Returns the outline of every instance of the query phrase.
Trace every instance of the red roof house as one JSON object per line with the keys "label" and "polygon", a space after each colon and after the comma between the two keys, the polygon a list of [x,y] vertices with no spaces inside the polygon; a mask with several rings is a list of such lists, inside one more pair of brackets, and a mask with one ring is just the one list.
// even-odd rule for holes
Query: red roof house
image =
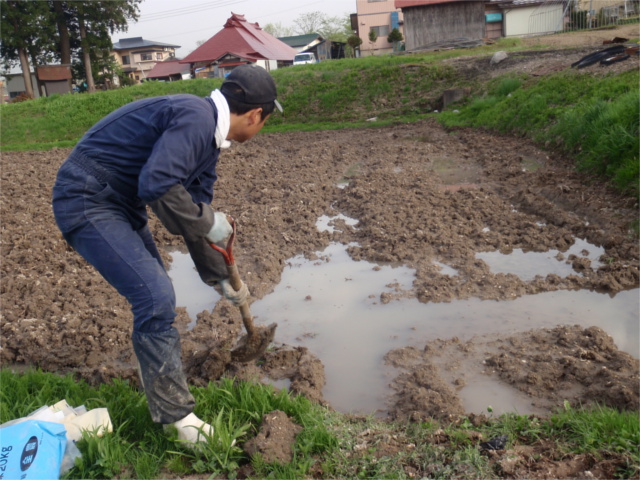
{"label": "red roof house", "polygon": [[173,59],[171,60],[166,60],[163,62],[156,63],[154,67],[148,72],[146,77],[148,80],[171,81],[181,80],[185,78],[189,78],[190,73],[190,69],[188,65],[181,64],[179,60]]}
{"label": "red roof house", "polygon": [[292,64],[294,57],[298,52],[293,48],[264,31],[257,23],[248,22],[243,15],[232,13],[231,17],[226,22],[223,29],[183,59],[180,63],[190,63],[192,69],[198,72],[197,76],[207,76],[206,72],[218,71],[216,76],[223,76],[239,64],[256,63],[269,70],[277,68],[283,65]]}

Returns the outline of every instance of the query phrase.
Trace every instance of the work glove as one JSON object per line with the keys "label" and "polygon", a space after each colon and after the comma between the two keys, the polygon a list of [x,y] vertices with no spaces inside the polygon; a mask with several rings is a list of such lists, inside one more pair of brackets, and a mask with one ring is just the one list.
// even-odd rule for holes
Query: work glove
{"label": "work glove", "polygon": [[204,237],[211,243],[225,247],[226,247],[226,242],[233,232],[233,228],[227,219],[226,213],[218,212],[214,212],[214,223],[210,230]]}
{"label": "work glove", "polygon": [[249,296],[249,292],[248,288],[244,282],[241,282],[241,287],[239,290],[235,290],[228,279],[219,281],[224,297],[228,300],[234,305],[238,307],[246,302]]}

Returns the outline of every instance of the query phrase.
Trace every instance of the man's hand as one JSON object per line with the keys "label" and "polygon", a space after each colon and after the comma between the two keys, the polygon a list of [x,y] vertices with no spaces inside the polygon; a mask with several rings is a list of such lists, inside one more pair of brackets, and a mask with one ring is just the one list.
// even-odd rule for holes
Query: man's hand
{"label": "man's hand", "polygon": [[218,244],[222,244],[224,245],[233,232],[233,229],[230,223],[228,222],[226,214],[219,212],[214,212],[214,222],[212,227],[205,237],[210,243]]}
{"label": "man's hand", "polygon": [[222,289],[223,295],[232,303],[236,306],[239,306],[243,304],[247,301],[249,294],[248,288],[243,281],[241,287],[237,292],[231,285],[228,279],[226,279],[219,282]]}

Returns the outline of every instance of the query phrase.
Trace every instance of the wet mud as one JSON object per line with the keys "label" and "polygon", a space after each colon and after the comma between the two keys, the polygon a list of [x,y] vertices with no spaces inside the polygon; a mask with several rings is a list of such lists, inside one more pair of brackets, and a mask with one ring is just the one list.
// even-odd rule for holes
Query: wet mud
{"label": "wet mud", "polygon": [[[221,154],[213,206],[235,217],[238,227],[235,253],[241,275],[255,300],[269,294],[279,282],[287,260],[299,254],[312,258],[332,242],[351,243],[349,253],[353,259],[405,265],[417,271],[412,288],[380,298],[383,304],[412,296],[424,303],[473,298],[504,301],[548,291],[587,289],[611,294],[639,286],[639,246],[631,224],[638,219],[638,200],[618,194],[608,186],[574,170],[572,163],[556,152],[541,149],[523,139],[470,130],[446,131],[433,120],[389,127],[333,131],[263,134],[244,145],[236,145]],[[2,366],[27,365],[54,372],[71,372],[94,383],[117,377],[138,381],[131,342],[132,316],[127,302],[67,245],[56,228],[51,209],[51,190],[55,175],[70,150],[2,153],[0,207],[2,236],[1,335],[0,359]],[[388,414],[397,419],[449,418],[465,413],[457,392],[473,375],[490,375],[530,396],[538,406],[551,410],[566,400],[577,403],[599,402],[621,409],[638,409],[639,359],[619,350],[604,330],[566,326],[529,331],[523,318],[523,333],[462,341],[455,338],[437,339],[420,348],[410,347],[389,351],[385,361],[401,370],[391,386],[395,395]],[[238,310],[222,299],[213,310],[200,313],[195,325],[182,307],[175,322],[182,335],[183,362],[191,383],[200,386],[226,375],[256,381],[287,380],[290,390],[322,403],[325,378],[322,362],[304,347],[285,345],[276,342],[258,363],[234,363],[230,352],[244,331]],[[605,250],[597,265],[581,254],[566,258],[575,273],[563,277],[552,274],[524,280],[513,274],[493,273],[477,252],[524,252],[567,251],[579,237]],[[159,247],[180,247],[181,239],[168,233],[150,211],[150,226]],[[345,223],[333,231],[318,231],[317,218],[339,214],[358,220],[357,227]],[[445,275],[435,261],[457,270],[456,276]]]}

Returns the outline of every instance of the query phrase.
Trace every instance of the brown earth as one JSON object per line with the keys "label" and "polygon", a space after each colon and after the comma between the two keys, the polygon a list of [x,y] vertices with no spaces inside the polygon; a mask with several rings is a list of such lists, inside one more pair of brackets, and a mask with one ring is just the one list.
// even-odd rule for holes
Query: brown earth
{"label": "brown earth", "polygon": [[[473,297],[506,301],[521,296],[556,290],[591,289],[613,293],[639,286],[639,245],[629,225],[638,218],[638,200],[618,194],[605,185],[576,172],[562,155],[541,149],[526,140],[474,130],[446,131],[432,120],[390,127],[331,131],[266,134],[222,153],[213,207],[233,215],[240,226],[235,251],[240,271],[254,298],[263,298],[279,283],[286,260],[301,253],[311,258],[331,242],[358,242],[349,250],[351,257],[372,262],[398,262],[417,270],[411,295],[423,302],[442,302]],[[130,339],[132,318],[126,301],[65,244],[54,223],[49,200],[56,171],[70,151],[61,149],[45,152],[3,152],[0,200],[2,243],[2,321],[0,359],[3,366],[35,365],[52,372],[73,372],[95,383],[119,376],[137,382]],[[639,409],[639,361],[616,347],[609,336],[599,328],[558,327],[506,337],[476,338],[464,343],[455,338],[433,341],[420,350],[409,347],[387,353],[387,362],[404,370],[392,385],[397,395],[388,413],[395,419],[421,420],[430,417],[451,419],[465,413],[455,390],[447,365],[460,364],[497,377],[552,409],[563,399],[582,404],[596,401],[622,409]],[[183,339],[183,359],[191,382],[200,386],[225,374],[256,381],[266,377],[291,380],[290,389],[323,403],[324,370],[321,361],[305,348],[277,344],[258,364],[233,364],[229,352],[243,328],[238,310],[221,300],[212,312],[202,312],[194,329],[185,310],[180,308],[177,324]],[[562,278],[553,274],[526,282],[514,275],[494,274],[474,254],[485,251],[566,251],[577,236],[605,249],[605,262],[597,270],[583,257],[568,258],[577,274]],[[451,60],[452,64],[472,75],[509,69],[530,72],[555,62],[567,66],[595,48],[521,52],[493,68],[486,57]],[[322,215],[334,216],[338,212],[359,220],[357,229],[344,225],[340,232],[319,232],[315,221]],[[164,247],[181,246],[181,239],[169,234],[151,214],[150,224],[157,243]],[[440,273],[433,261],[445,262],[460,272],[455,278]],[[638,68],[637,57],[615,65],[615,69]],[[597,473],[587,459],[573,459],[577,474],[584,465]],[[517,476],[518,467],[504,463],[502,470]],[[596,75],[605,72],[599,65],[584,69]],[[518,453],[526,464],[534,453]],[[385,295],[383,302],[394,301],[393,295]],[[348,180],[346,189],[337,185]]]}

